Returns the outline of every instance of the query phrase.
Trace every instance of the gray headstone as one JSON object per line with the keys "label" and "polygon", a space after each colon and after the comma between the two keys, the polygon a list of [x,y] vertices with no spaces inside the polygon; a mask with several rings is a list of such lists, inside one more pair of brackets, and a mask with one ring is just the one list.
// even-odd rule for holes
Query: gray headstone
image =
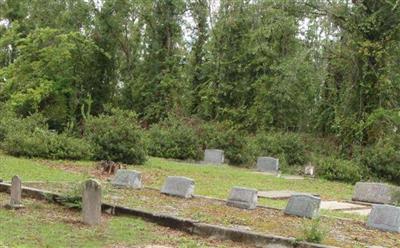
{"label": "gray headstone", "polygon": [[299,194],[291,196],[291,197],[284,211],[286,213],[285,214],[298,216],[302,217],[313,218],[318,216],[319,215],[319,211],[321,199],[318,197],[306,194]]}
{"label": "gray headstone", "polygon": [[100,224],[101,220],[101,186],[99,182],[95,180],[91,179],[89,180],[88,180],[84,183],[84,187],[82,201],[82,206],[83,222],[86,224],[91,225],[95,225]]}
{"label": "gray headstone", "polygon": [[257,164],[256,166],[258,171],[267,172],[278,173],[279,169],[279,159],[277,159],[270,157],[258,157],[257,160]]}
{"label": "gray headstone", "polygon": [[353,195],[352,200],[357,201],[374,203],[389,204],[395,202],[394,195],[396,191],[399,191],[399,187],[397,187],[387,184],[381,183],[360,182],[356,183]]}
{"label": "gray headstone", "polygon": [[204,153],[204,161],[205,163],[216,164],[223,164],[224,162],[224,152],[223,150],[213,149],[206,149]]}
{"label": "gray headstone", "polygon": [[11,183],[10,196],[10,203],[6,206],[13,209],[24,207],[23,206],[21,201],[22,187],[21,180],[18,176],[14,176],[12,179]]}
{"label": "gray headstone", "polygon": [[193,196],[195,184],[194,180],[191,179],[186,177],[172,176],[168,176],[161,190],[161,193],[175,196],[187,198],[191,198]]}
{"label": "gray headstone", "polygon": [[124,187],[133,188],[137,189],[142,187],[141,177],[141,173],[133,170],[118,169],[120,170],[117,170],[116,174],[111,183],[113,186],[118,187]]}
{"label": "gray headstone", "polygon": [[257,206],[257,201],[258,199],[257,194],[257,190],[255,189],[246,188],[238,187],[233,187],[231,190],[227,203],[227,205],[244,209],[255,209]]}
{"label": "gray headstone", "polygon": [[387,205],[374,205],[370,214],[368,218],[367,225],[370,227],[378,229],[385,231],[398,232],[400,232],[400,208],[398,207]]}

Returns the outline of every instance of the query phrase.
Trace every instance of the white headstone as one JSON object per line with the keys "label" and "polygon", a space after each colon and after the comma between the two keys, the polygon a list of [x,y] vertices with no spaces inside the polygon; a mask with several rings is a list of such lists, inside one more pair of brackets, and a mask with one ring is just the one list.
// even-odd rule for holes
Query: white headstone
{"label": "white headstone", "polygon": [[307,165],[305,168],[305,172],[304,170],[305,175],[312,176],[314,176],[315,171],[315,167],[311,165]]}
{"label": "white headstone", "polygon": [[278,173],[279,169],[279,159],[274,158],[270,157],[258,157],[257,160],[257,164],[256,166],[258,171],[265,172]]}
{"label": "white headstone", "polygon": [[186,177],[174,176],[168,176],[161,190],[161,193],[185,198],[190,198],[193,196],[195,184],[194,180],[191,179]]}
{"label": "white headstone", "polygon": [[227,203],[227,205],[244,209],[255,209],[257,206],[258,197],[257,194],[257,189],[244,188],[240,187],[233,187],[231,190]]}
{"label": "white headstone", "polygon": [[397,187],[387,184],[381,183],[360,182],[356,183],[352,199],[355,201],[386,204],[394,203],[395,200],[393,199],[395,191],[399,191],[399,187]]}
{"label": "white headstone", "polygon": [[319,211],[321,200],[319,197],[311,196],[313,195],[303,194],[292,195],[284,211],[286,213],[285,214],[298,216],[302,217],[313,218],[318,216],[319,215]]}
{"label": "white headstone", "polygon": [[213,149],[206,149],[204,153],[204,161],[205,163],[214,164],[223,164],[224,162],[224,152],[223,150]]}
{"label": "white headstone", "polygon": [[374,205],[370,214],[368,218],[367,225],[370,227],[378,229],[385,231],[398,232],[400,232],[400,208],[398,207],[387,205]]}
{"label": "white headstone", "polygon": [[101,186],[99,182],[95,180],[91,179],[89,180],[88,180],[84,183],[84,187],[82,201],[82,207],[83,221],[85,224],[92,225],[96,225],[101,223]]}
{"label": "white headstone", "polygon": [[142,173],[132,170],[118,169],[111,183],[113,186],[118,187],[126,187],[131,188],[138,189],[142,187],[141,174]]}

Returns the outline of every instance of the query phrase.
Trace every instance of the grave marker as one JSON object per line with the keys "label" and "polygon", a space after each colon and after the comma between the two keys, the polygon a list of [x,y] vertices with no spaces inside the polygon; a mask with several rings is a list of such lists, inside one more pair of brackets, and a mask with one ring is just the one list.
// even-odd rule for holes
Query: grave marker
{"label": "grave marker", "polygon": [[186,177],[174,176],[168,176],[161,190],[161,193],[169,195],[181,197],[186,198],[190,198],[193,196],[195,184],[194,180],[191,179]]}
{"label": "grave marker", "polygon": [[18,209],[23,207],[23,205],[21,201],[22,187],[21,179],[17,176],[14,176],[12,179],[10,193],[10,202],[6,207],[13,209]]}
{"label": "grave marker", "polygon": [[231,190],[227,203],[228,206],[231,206],[244,209],[254,209],[256,208],[258,199],[257,194],[257,190],[255,189],[246,188],[238,187],[233,187]]}
{"label": "grave marker", "polygon": [[84,183],[84,187],[82,201],[82,206],[83,222],[86,224],[91,225],[95,225],[100,224],[101,220],[101,186],[99,182],[95,180],[91,179],[89,180],[88,180]]}
{"label": "grave marker", "polygon": [[400,208],[398,207],[387,205],[374,205],[370,214],[368,218],[367,225],[370,227],[378,229],[385,231],[398,232],[400,232]]}
{"label": "grave marker", "polygon": [[286,213],[285,214],[298,216],[302,217],[313,218],[318,216],[320,206],[321,198],[306,194],[298,194],[291,196],[291,197],[284,211]]}
{"label": "grave marker", "polygon": [[399,187],[396,187],[388,184],[382,183],[359,182],[355,186],[354,193],[352,199],[353,201],[368,202],[373,203],[388,204],[392,203],[396,201],[394,198],[394,194],[399,191]]}
{"label": "grave marker", "polygon": [[204,153],[204,162],[206,163],[213,164],[217,164],[219,165],[224,163],[224,152],[223,150],[215,149],[206,149]]}
{"label": "grave marker", "polygon": [[120,170],[117,170],[116,174],[111,183],[113,186],[118,187],[124,187],[137,189],[142,188],[141,173],[133,170],[118,169]]}
{"label": "grave marker", "polygon": [[278,173],[279,169],[279,159],[277,159],[270,157],[258,157],[256,166],[258,171],[265,172]]}

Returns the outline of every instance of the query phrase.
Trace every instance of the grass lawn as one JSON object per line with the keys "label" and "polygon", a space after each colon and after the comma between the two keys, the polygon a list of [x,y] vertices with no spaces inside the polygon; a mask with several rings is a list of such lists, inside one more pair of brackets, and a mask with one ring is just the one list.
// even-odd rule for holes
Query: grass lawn
{"label": "grass lawn", "polygon": [[[163,245],[173,247],[191,248],[198,247],[243,247],[239,244],[231,242],[223,242],[208,240],[202,240],[196,236],[192,236],[153,224],[144,221],[140,219],[125,217],[113,217],[105,215],[102,216],[103,220],[101,226],[91,227],[84,225],[80,222],[80,212],[67,209],[63,207],[31,199],[24,199],[25,208],[16,211],[0,208],[0,247],[125,247],[129,246],[144,247],[147,245]],[[0,203],[3,204],[9,200],[9,195],[0,192]]]}

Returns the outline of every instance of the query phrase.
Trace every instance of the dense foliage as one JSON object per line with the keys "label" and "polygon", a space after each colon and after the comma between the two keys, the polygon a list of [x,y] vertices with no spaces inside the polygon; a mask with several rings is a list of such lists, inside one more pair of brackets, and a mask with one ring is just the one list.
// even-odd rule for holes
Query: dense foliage
{"label": "dense foliage", "polygon": [[[252,165],[256,156],[265,155],[277,156],[285,166],[303,165],[311,161],[321,167],[320,173],[331,179],[349,180],[348,175],[360,175],[398,182],[400,167],[399,158],[400,100],[400,5],[398,0],[308,0],[286,1],[261,0],[59,0],[0,0],[0,141],[4,150],[14,154],[32,156],[76,158],[90,157],[93,151],[95,159],[112,159],[130,163],[143,163],[147,154],[145,144],[149,145],[150,155],[184,159],[200,159],[203,148],[223,148],[230,163]],[[7,120],[11,118],[28,123],[32,115],[41,115],[45,121],[26,126],[20,133],[7,132]],[[110,114],[107,110],[107,105],[127,111]],[[312,146],[300,138],[305,134],[311,140]],[[332,150],[319,152],[328,143]],[[333,156],[323,161],[319,159],[328,154]],[[363,168],[363,173],[358,173],[358,165]]]}

